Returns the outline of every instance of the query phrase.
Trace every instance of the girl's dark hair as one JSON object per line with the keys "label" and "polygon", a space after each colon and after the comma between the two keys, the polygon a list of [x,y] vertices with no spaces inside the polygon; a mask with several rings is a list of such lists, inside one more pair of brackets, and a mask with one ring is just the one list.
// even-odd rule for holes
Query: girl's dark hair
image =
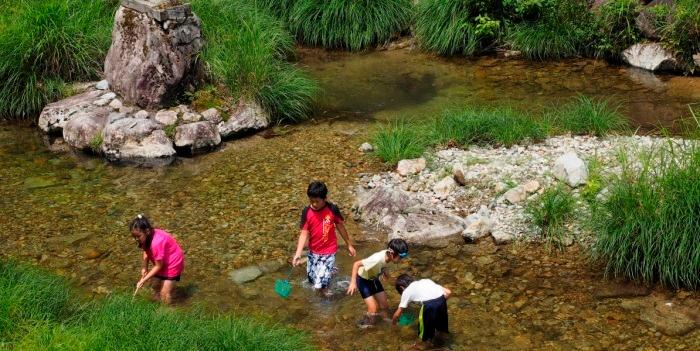
{"label": "girl's dark hair", "polygon": [[405,274],[402,274],[396,279],[395,286],[396,289],[399,294],[402,294],[403,292],[414,280],[409,274],[403,273]]}
{"label": "girl's dark hair", "polygon": [[309,185],[307,189],[307,196],[310,198],[320,198],[325,200],[327,196],[328,190],[326,186],[323,182],[318,181],[314,181],[309,184]]}
{"label": "girl's dark hair", "polygon": [[399,258],[404,258],[408,256],[408,246],[407,242],[403,239],[397,238],[398,239],[393,239],[389,241],[388,246],[389,250],[395,255],[401,257]]}
{"label": "girl's dark hair", "polygon": [[138,214],[130,223],[129,226],[130,232],[135,230],[147,233],[146,234],[146,241],[143,245],[140,243],[137,245],[144,250],[147,250],[150,246],[153,237],[154,229],[146,216],[142,214]]}

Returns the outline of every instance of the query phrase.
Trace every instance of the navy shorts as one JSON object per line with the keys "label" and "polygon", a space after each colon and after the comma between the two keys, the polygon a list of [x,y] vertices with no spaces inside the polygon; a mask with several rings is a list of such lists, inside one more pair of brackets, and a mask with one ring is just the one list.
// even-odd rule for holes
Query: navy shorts
{"label": "navy shorts", "polygon": [[421,340],[426,341],[435,337],[435,332],[438,331],[448,333],[448,317],[446,299],[443,295],[441,297],[423,302],[421,308],[419,317],[420,327],[420,335]]}
{"label": "navy shorts", "polygon": [[384,289],[378,277],[372,280],[368,280],[363,278],[358,275],[356,282],[357,287],[363,299],[367,298],[381,292],[384,292]]}
{"label": "navy shorts", "polygon": [[156,275],[155,278],[157,278],[161,280],[167,280],[176,281],[180,281],[180,275],[173,277],[167,277],[159,275]]}

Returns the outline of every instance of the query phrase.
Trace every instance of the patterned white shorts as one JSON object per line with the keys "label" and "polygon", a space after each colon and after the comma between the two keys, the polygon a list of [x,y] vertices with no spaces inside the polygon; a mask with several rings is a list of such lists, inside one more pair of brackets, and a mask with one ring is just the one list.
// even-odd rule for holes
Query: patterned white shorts
{"label": "patterned white shorts", "polygon": [[335,254],[324,255],[320,254],[308,253],[307,273],[309,282],[312,284],[314,289],[323,289],[327,288],[333,275],[336,271],[335,264]]}

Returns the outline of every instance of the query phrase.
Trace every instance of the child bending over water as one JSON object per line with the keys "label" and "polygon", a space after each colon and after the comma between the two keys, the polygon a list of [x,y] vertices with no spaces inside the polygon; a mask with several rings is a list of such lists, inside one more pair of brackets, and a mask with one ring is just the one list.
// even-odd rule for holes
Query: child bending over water
{"label": "child bending over water", "polygon": [[450,290],[437,284],[429,279],[424,279],[416,281],[408,274],[402,274],[397,279],[395,283],[396,290],[401,294],[401,300],[399,306],[393,316],[392,320],[395,325],[403,311],[411,301],[421,304],[419,319],[420,327],[420,332],[419,336],[423,343],[414,345],[420,348],[427,348],[429,341],[433,341],[436,336],[441,336],[440,333],[449,333],[448,328],[447,298],[452,294]]}
{"label": "child bending over water", "polygon": [[[130,223],[129,227],[132,237],[136,240],[138,247],[143,250],[141,275],[141,279],[137,283],[136,288],[139,289],[148,281],[153,278],[153,283],[154,297],[164,303],[169,304],[172,299],[172,292],[176,281],[180,281],[180,276],[184,267],[184,253],[174,238],[168,233],[161,229],[154,229],[147,218],[144,215],[140,214]],[[153,263],[153,267],[149,270],[149,263]]]}
{"label": "child bending over water", "polygon": [[358,289],[367,307],[367,313],[363,319],[358,323],[361,328],[370,327],[376,323],[377,317],[387,318],[388,303],[386,294],[380,281],[380,277],[387,278],[386,266],[391,262],[395,263],[408,256],[408,244],[402,239],[392,239],[388,244],[388,248],[373,254],[367,258],[354,262],[352,273],[347,293],[351,295]]}

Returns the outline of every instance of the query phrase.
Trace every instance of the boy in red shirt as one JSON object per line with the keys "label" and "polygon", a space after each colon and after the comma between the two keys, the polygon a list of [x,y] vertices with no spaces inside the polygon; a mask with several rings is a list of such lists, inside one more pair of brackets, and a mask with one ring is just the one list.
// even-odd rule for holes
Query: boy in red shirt
{"label": "boy in red shirt", "polygon": [[337,240],[335,232],[336,227],[347,244],[350,256],[355,256],[356,253],[343,222],[343,217],[336,205],[326,201],[328,191],[326,185],[322,182],[314,181],[309,184],[307,191],[310,204],[303,209],[301,217],[300,229],[301,229],[296,251],[292,261],[294,266],[298,266],[302,251],[307,242],[309,249],[307,267],[307,273],[309,281],[318,292],[324,295],[328,295],[328,286],[335,268],[335,255],[337,251]]}

